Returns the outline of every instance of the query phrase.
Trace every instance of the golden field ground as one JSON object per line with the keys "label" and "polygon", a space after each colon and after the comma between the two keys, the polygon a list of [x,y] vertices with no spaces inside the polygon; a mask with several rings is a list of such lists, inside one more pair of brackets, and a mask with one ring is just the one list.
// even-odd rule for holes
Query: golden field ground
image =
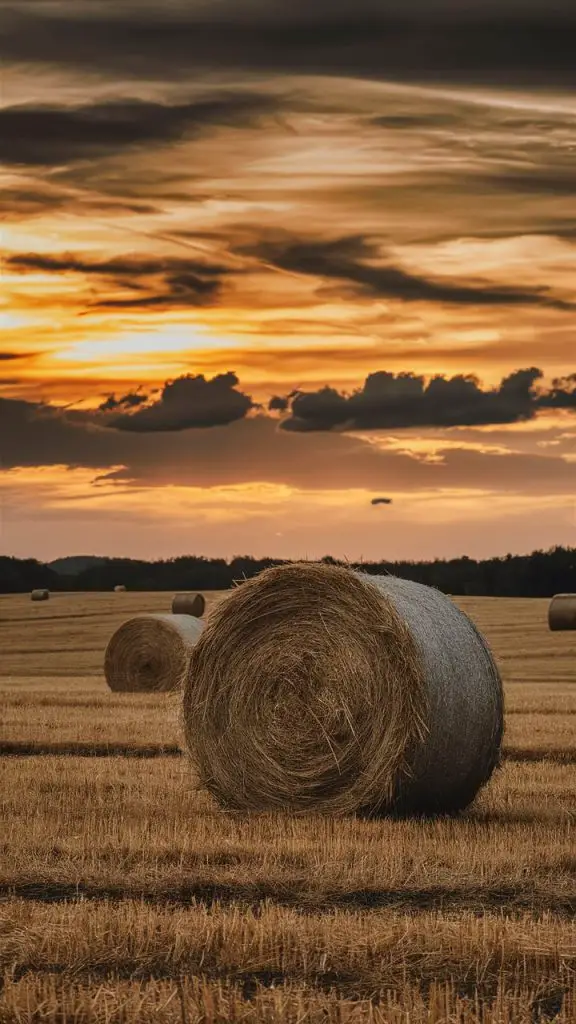
{"label": "golden field ground", "polygon": [[221,811],[197,786],[186,758],[181,756],[177,696],[123,695],[109,693],[102,675],[103,652],[110,634],[126,617],[144,611],[169,610],[171,594],[54,595],[46,604],[32,604],[27,596],[0,596],[0,1009],[0,1023],[169,1022],[364,1022],[410,1024],[576,1022],[576,633],[549,633],[546,601],[466,598],[459,602],[490,640],[505,679],[507,710],[504,762],[495,778],[468,813],[454,819],[363,821],[281,815],[246,815]]}

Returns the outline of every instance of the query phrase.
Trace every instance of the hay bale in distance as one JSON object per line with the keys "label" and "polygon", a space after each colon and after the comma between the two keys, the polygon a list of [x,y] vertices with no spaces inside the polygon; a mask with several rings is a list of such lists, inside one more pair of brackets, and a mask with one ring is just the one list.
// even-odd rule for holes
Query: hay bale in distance
{"label": "hay bale in distance", "polygon": [[308,563],[269,568],[246,582],[217,607],[192,654],[183,696],[183,722],[188,750],[203,783],[224,806],[242,809],[375,814],[385,812],[452,812],[467,806],[498,765],[503,726],[503,695],[500,677],[487,645],[467,616],[439,591],[392,576],[371,577],[339,567]]}
{"label": "hay bale in distance", "polygon": [[172,603],[172,614],[179,614],[188,615],[200,618],[204,614],[205,608],[205,599],[203,595],[199,593],[181,593],[174,596]]}
{"label": "hay bale in distance", "polygon": [[115,593],[119,593],[126,592],[127,589],[125,585],[117,585],[113,588]]}
{"label": "hay bale in distance", "polygon": [[48,589],[44,588],[38,588],[31,591],[31,600],[35,602],[43,601],[47,601],[50,597],[50,593]]}
{"label": "hay bale in distance", "polygon": [[552,598],[549,606],[548,615],[549,628],[553,631],[563,631],[572,630],[576,631],[576,594],[565,593],[556,595]]}
{"label": "hay bale in distance", "polygon": [[107,683],[111,690],[119,692],[166,692],[180,688],[186,675],[190,653],[204,627],[203,622],[188,616],[180,616],[168,614],[150,614],[134,617],[123,623],[110,639],[105,654],[104,667]]}

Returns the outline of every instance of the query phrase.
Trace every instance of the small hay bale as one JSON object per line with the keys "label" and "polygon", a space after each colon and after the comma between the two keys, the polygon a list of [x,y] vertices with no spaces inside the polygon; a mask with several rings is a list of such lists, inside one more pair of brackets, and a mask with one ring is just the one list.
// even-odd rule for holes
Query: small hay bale
{"label": "small hay bale", "polygon": [[391,811],[418,813],[454,812],[468,805],[498,764],[503,727],[503,694],[500,676],[484,639],[467,616],[439,591],[392,576],[371,577],[339,567],[308,563],[269,568],[246,582],[216,608],[192,654],[183,696],[183,722],[188,751],[203,783],[225,807],[241,809],[373,814]]}
{"label": "small hay bale", "polygon": [[576,630],[576,594],[565,593],[556,595],[551,600],[549,607],[548,616],[549,628],[553,631],[559,631]]}
{"label": "small hay bale", "polygon": [[31,600],[35,602],[43,601],[47,601],[50,597],[50,593],[48,589],[44,588],[38,588],[31,591]]}
{"label": "small hay bale", "polygon": [[126,592],[127,589],[125,585],[118,585],[114,586],[114,591],[115,593],[119,593]]}
{"label": "small hay bale", "polygon": [[124,622],[110,639],[105,654],[104,667],[107,683],[111,690],[118,692],[164,692],[180,689],[186,675],[190,653],[205,625],[200,621],[191,617],[166,614],[149,614],[135,617]]}
{"label": "small hay bale", "polygon": [[200,618],[204,614],[206,601],[204,597],[201,593],[182,593],[174,596],[172,603],[172,614],[178,614],[187,615]]}

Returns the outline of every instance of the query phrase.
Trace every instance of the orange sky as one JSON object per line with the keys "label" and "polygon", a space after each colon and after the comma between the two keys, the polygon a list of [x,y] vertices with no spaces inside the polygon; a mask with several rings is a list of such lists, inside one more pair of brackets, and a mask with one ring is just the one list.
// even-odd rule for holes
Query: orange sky
{"label": "orange sky", "polygon": [[[375,67],[363,75],[321,45],[300,71],[278,46],[277,65],[241,67],[229,48],[201,67],[170,67],[170,51],[146,72],[122,45],[122,31],[144,32],[146,19],[190,18],[193,6],[120,4],[113,16],[96,0],[89,15],[119,46],[106,48],[72,4],[21,4],[8,33],[3,96],[3,331],[0,346],[2,550],[45,558],[81,552],[154,557],[181,553],[418,558],[460,554],[487,555],[576,542],[576,348],[576,106],[572,87],[558,75],[544,88],[536,65],[512,71],[431,67],[423,80],[408,64],[390,81]],[[477,390],[459,391],[426,392],[430,378],[473,375]],[[54,46],[33,46],[46,17],[58,18]],[[405,374],[423,376],[422,394],[413,401],[399,391]],[[167,380],[236,374],[206,387],[193,381],[163,393]],[[395,376],[375,397],[364,380],[380,370]],[[536,367],[533,383],[500,387],[504,377]],[[335,419],[322,405],[361,392]],[[383,492],[394,504],[374,509],[369,498]],[[292,392],[312,393],[311,404],[294,403]],[[283,399],[282,408],[267,410],[273,395]]]}

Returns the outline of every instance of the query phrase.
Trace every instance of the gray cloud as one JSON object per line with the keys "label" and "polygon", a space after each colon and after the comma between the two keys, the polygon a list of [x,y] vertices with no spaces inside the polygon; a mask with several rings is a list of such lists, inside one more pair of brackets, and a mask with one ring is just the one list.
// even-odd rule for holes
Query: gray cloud
{"label": "gray cloud", "polygon": [[237,251],[256,256],[284,270],[346,282],[356,287],[361,293],[382,298],[391,298],[409,302],[422,301],[463,305],[492,306],[538,305],[563,310],[576,309],[573,304],[550,295],[545,288],[514,288],[479,282],[475,284],[460,284],[455,281],[425,278],[389,264],[374,265],[374,261],[381,260],[379,247],[369,239],[359,235],[323,241],[301,239],[285,236],[240,247]]}
{"label": "gray cloud", "polygon": [[514,423],[533,419],[539,410],[545,408],[576,409],[576,374],[562,380],[554,380],[552,389],[538,392],[534,386],[542,377],[542,371],[534,367],[516,371],[503,379],[497,389],[483,390],[475,377],[458,375],[450,378],[437,376],[426,382],[424,377],[408,373],[395,374],[383,371],[370,374],[361,389],[347,397],[329,386],[314,392],[297,394],[291,402],[291,416],[281,424],[284,430],[303,432],[333,430],[369,430],[440,427],[444,428]]}
{"label": "gray cloud", "polygon": [[208,69],[351,75],[386,79],[532,85],[544,87],[567,86],[576,82],[574,59],[576,19],[570,0],[561,3],[517,2],[432,3],[416,2],[385,4],[364,0],[354,3],[281,3],[270,0],[248,4],[231,0],[212,5],[182,2],[147,5],[98,3],[87,6],[70,3],[3,5],[1,53],[8,61],[49,63],[96,71],[103,75],[165,80]]}
{"label": "gray cloud", "polygon": [[172,105],[128,99],[74,107],[58,107],[23,105],[3,108],[0,112],[0,158],[9,164],[28,165],[52,165],[67,164],[73,161],[97,158],[139,147],[164,144],[195,136],[221,125],[238,127],[256,124],[264,114],[278,112],[280,101],[260,93],[237,92],[210,97],[185,104]]}
{"label": "gray cloud", "polygon": [[181,377],[165,385],[158,400],[141,408],[136,412],[124,414],[112,420],[110,424],[118,430],[137,432],[180,431],[186,429],[222,426],[243,418],[255,406],[250,397],[237,390],[238,379],[233,372],[215,375],[210,381],[202,375]]}

